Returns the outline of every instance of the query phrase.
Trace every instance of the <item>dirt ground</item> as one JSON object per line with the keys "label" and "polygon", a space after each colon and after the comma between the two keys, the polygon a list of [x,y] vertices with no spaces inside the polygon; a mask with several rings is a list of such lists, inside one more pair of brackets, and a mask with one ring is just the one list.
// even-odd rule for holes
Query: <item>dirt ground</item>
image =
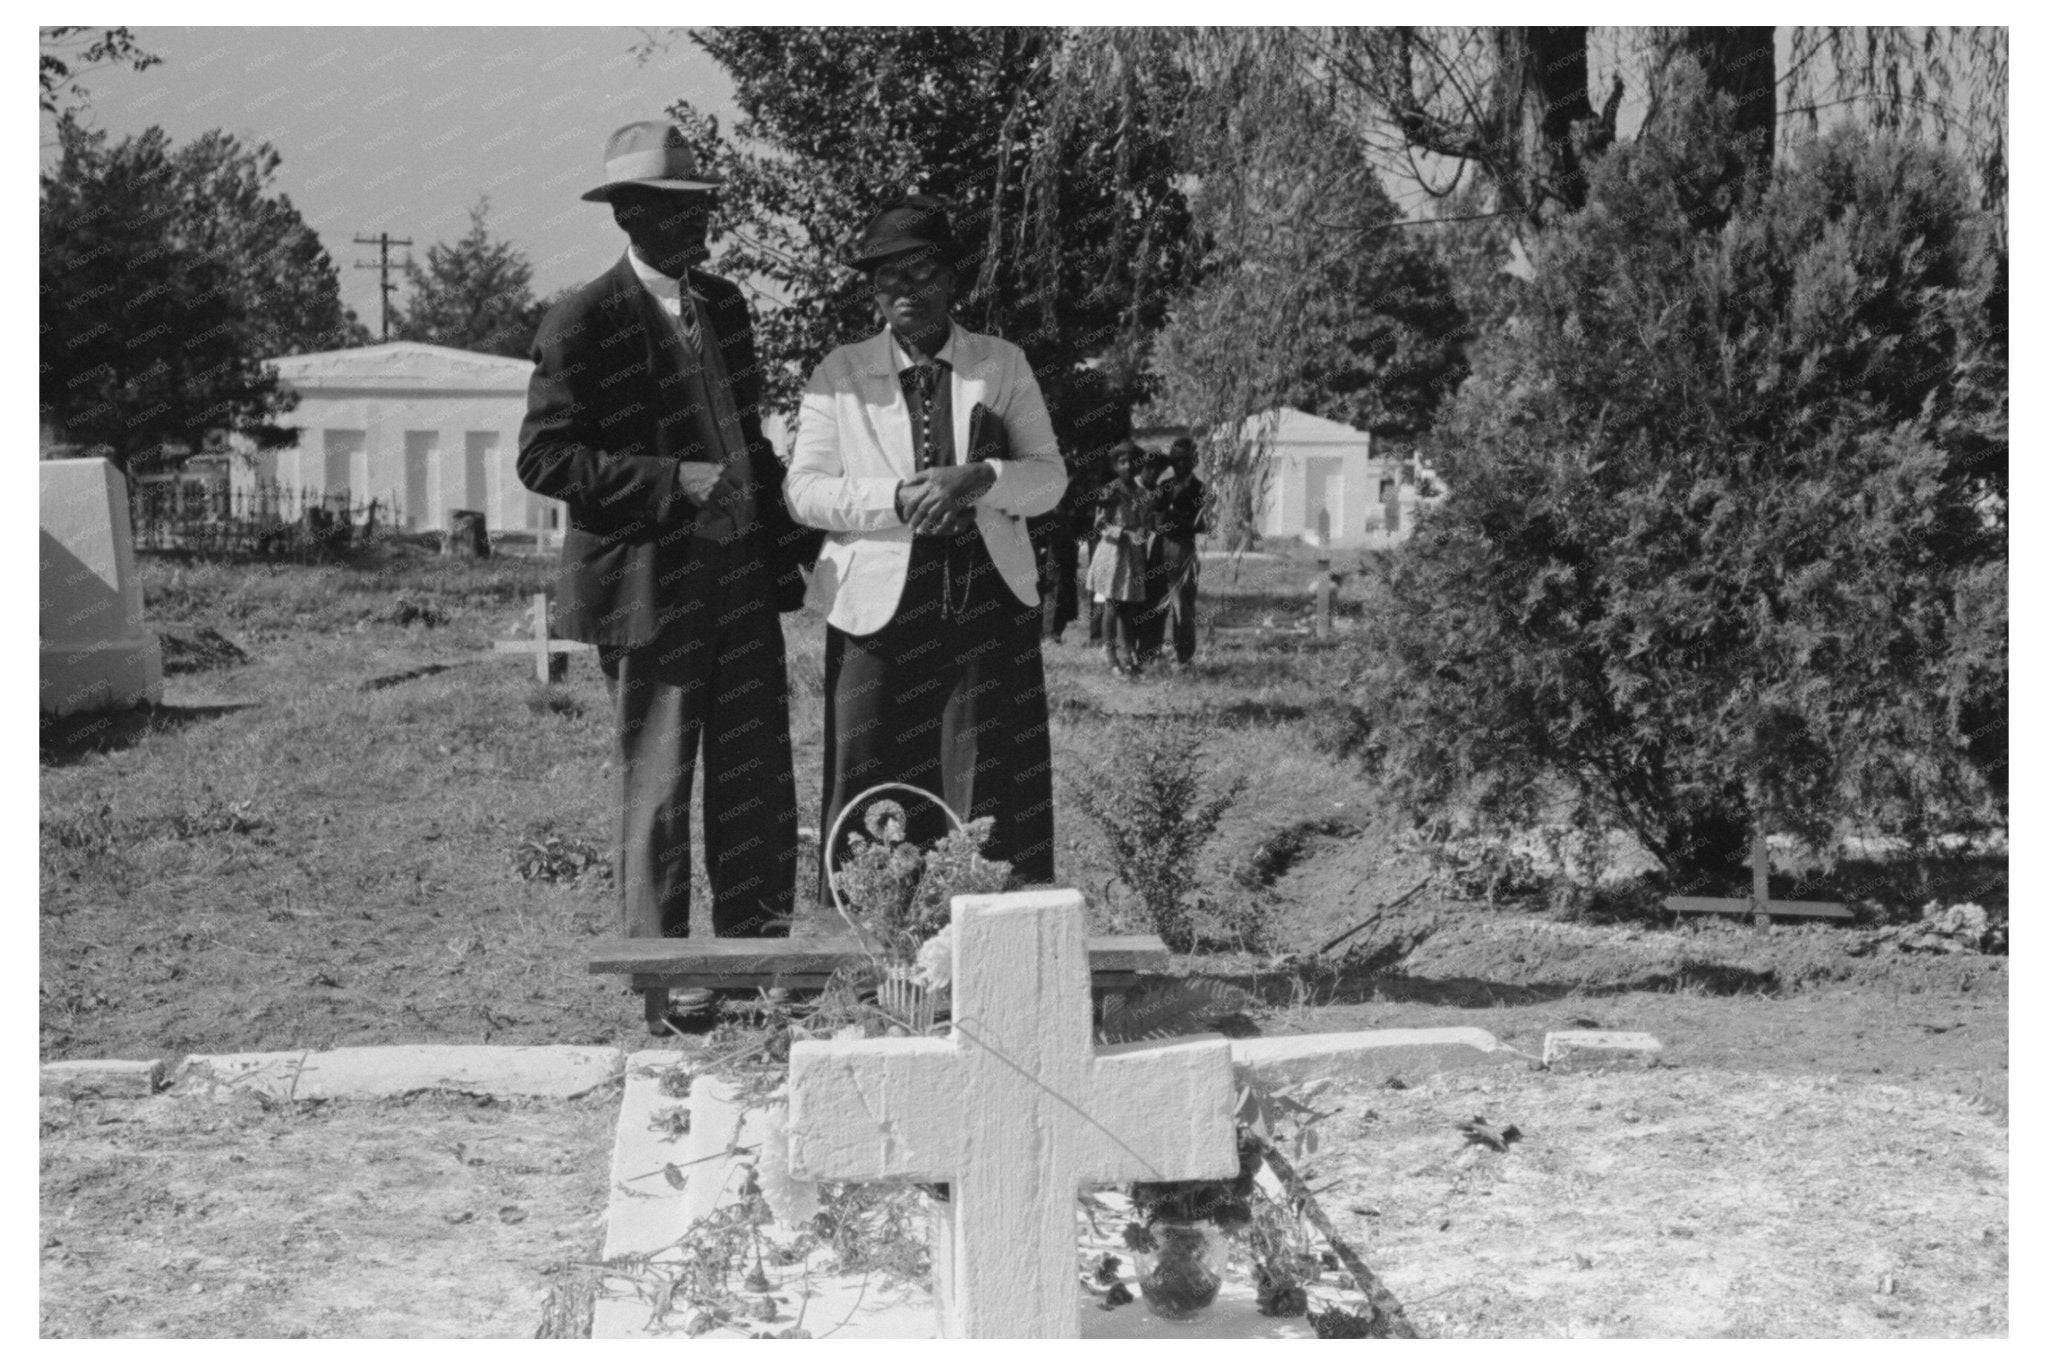
{"label": "dirt ground", "polygon": [[48,1337],[531,1337],[559,1267],[598,1252],[618,1092],[612,1085],[578,1101],[504,1103],[438,1093],[383,1101],[273,1104],[248,1095],[226,1100],[168,1095],[147,1099],[43,1100],[41,1108],[41,1335]]}
{"label": "dirt ground", "polygon": [[[1338,1107],[1324,1155],[1310,1175],[1340,1225],[1403,1303],[1423,1335],[1443,1337],[1986,1337],[2007,1332],[2007,1131],[1973,1104],[1920,1089],[1817,1077],[1683,1068],[1643,1071],[1446,1073],[1399,1091],[1338,1089],[1317,1098],[1318,1107]],[[1502,1153],[1465,1142],[1453,1123],[1477,1115],[1523,1134]]]}

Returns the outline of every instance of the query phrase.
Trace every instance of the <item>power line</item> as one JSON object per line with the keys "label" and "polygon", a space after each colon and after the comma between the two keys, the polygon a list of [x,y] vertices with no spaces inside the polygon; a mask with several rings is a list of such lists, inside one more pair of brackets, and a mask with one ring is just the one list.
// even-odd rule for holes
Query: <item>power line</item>
{"label": "power line", "polygon": [[391,309],[391,295],[397,287],[390,278],[391,269],[390,250],[393,245],[410,247],[412,240],[391,238],[387,232],[381,232],[375,237],[356,236],[353,240],[355,244],[380,246],[379,261],[355,263],[356,268],[373,269],[380,271],[381,319],[381,339],[386,342],[390,340]]}

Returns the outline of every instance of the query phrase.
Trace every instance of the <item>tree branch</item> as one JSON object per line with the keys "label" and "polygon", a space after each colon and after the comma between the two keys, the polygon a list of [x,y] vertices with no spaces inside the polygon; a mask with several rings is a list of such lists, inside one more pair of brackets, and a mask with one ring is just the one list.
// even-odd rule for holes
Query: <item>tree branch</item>
{"label": "tree branch", "polygon": [[1265,1160],[1304,1216],[1330,1244],[1332,1250],[1366,1296],[1372,1309],[1377,1334],[1386,1338],[1417,1339],[1419,1334],[1407,1318],[1399,1301],[1337,1230],[1302,1178],[1274,1145],[1253,1135]]}

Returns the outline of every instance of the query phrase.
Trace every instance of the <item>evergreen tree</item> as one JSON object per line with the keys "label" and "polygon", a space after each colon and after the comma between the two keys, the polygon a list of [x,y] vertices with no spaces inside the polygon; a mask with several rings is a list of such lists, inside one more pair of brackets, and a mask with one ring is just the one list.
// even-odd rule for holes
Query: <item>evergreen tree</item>
{"label": "evergreen tree", "polygon": [[425,267],[408,261],[405,277],[411,292],[409,302],[393,322],[396,338],[514,357],[527,357],[544,308],[531,291],[532,269],[526,256],[508,243],[493,239],[487,226],[489,204],[487,196],[469,211],[470,230],[453,244],[436,243],[427,249]]}
{"label": "evergreen tree", "polygon": [[[1418,816],[1504,830],[1565,808],[1591,828],[1628,828],[1680,878],[1727,870],[1757,824],[1821,842],[1856,828],[1915,833],[2001,818],[2006,698],[2006,380],[2003,254],[1959,160],[1924,146],[1842,129],[1798,148],[1764,189],[1730,189],[1720,157],[1734,126],[1731,105],[1681,61],[1662,80],[1665,120],[1594,170],[1585,209],[1538,233],[1514,323],[1493,334],[1440,428],[1436,457],[1451,493],[1392,564],[1385,612],[1376,617],[1360,699],[1373,719],[1371,756],[1387,784]],[[1726,225],[1703,234],[1702,213]]]}

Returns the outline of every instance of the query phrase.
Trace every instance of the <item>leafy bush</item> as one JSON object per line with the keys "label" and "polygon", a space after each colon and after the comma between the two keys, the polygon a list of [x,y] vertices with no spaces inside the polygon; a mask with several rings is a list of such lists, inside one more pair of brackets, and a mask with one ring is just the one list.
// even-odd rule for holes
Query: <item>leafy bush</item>
{"label": "leafy bush", "polygon": [[1439,427],[1447,500],[1387,568],[1385,609],[1370,618],[1360,696],[1372,719],[1365,755],[1398,800],[1439,826],[1499,831],[1543,820],[1628,829],[1680,879],[1734,867],[1756,822],[1824,846],[1854,825],[1906,832],[1931,820],[1956,828],[2002,819],[2006,697],[2006,261],[1993,224],[1973,209],[1963,170],[1943,152],[1844,130],[1801,147],[1764,191],[1703,205],[1690,187],[1726,183],[1714,158],[1730,131],[1731,111],[1679,62],[1652,128],[1598,163],[1587,207],[1534,239],[1534,277]]}
{"label": "leafy bush", "polygon": [[563,884],[582,884],[603,888],[611,885],[613,874],[607,851],[596,842],[572,833],[563,833],[544,822],[530,828],[508,852],[512,872],[521,880]]}
{"label": "leafy bush", "polygon": [[1232,778],[1216,793],[1204,797],[1202,728],[1183,718],[1121,719],[1108,727],[1108,754],[1075,789],[1076,805],[1100,826],[1109,841],[1117,878],[1139,898],[1154,929],[1172,952],[1191,952],[1195,939],[1190,904],[1199,856],[1246,783],[1242,777]]}

